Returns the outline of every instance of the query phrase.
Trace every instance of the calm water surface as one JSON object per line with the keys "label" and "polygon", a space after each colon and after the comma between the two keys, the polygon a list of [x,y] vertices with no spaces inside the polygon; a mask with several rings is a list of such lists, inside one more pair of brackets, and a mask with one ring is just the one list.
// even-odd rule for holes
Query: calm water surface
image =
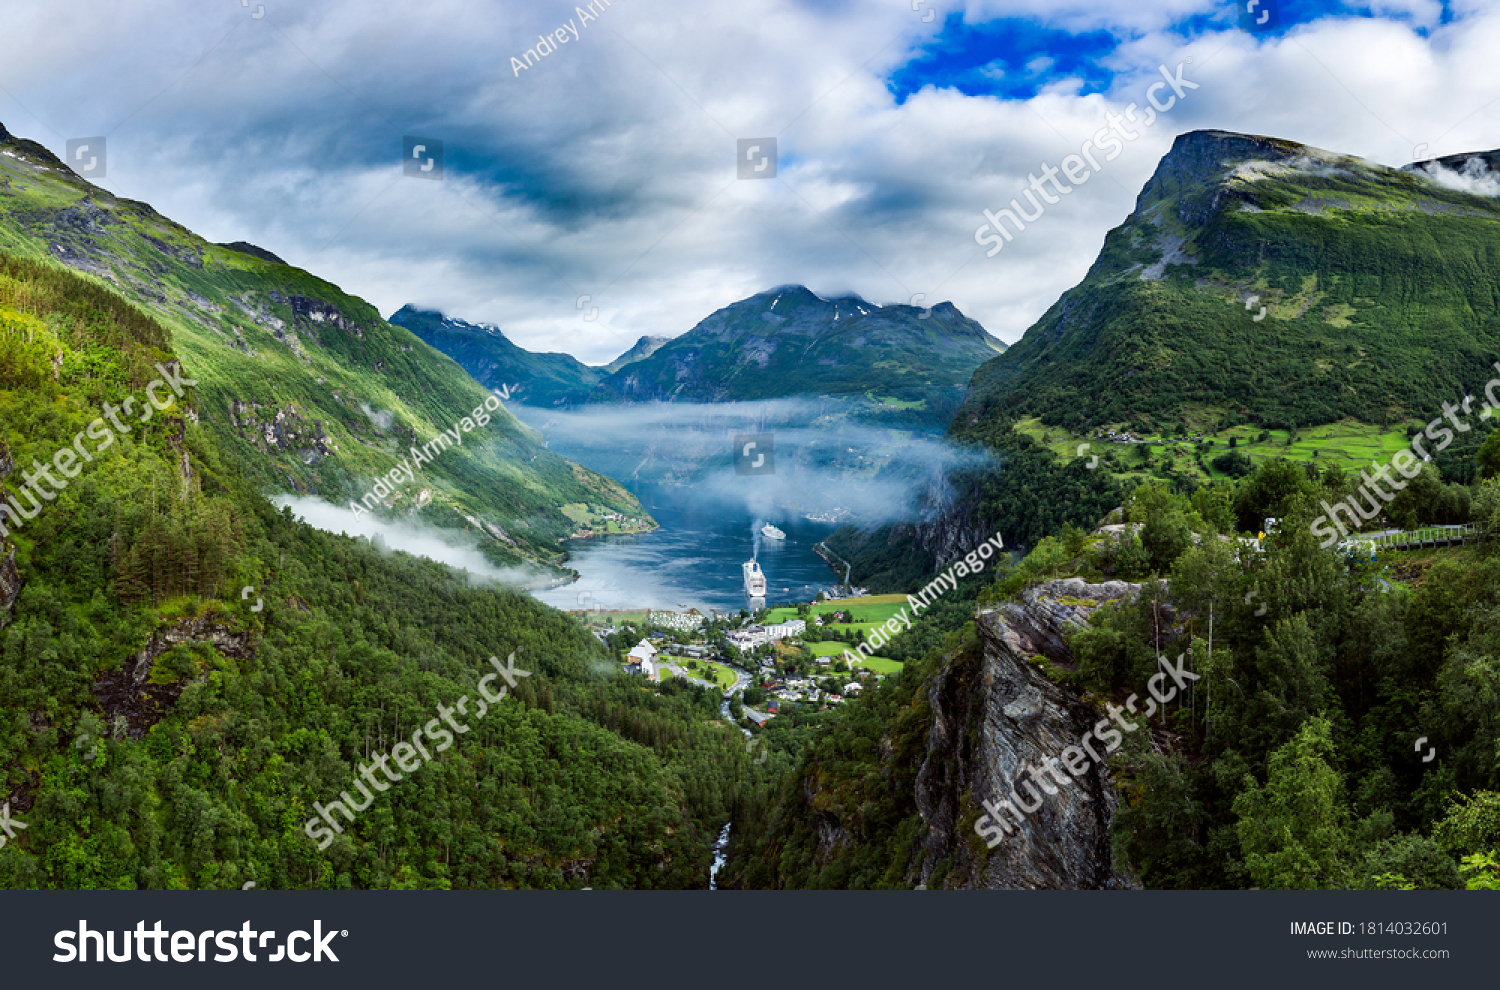
{"label": "calm water surface", "polygon": [[[579,582],[532,594],[557,608],[637,609],[642,608],[734,611],[748,605],[743,589],[742,565],[757,549],[752,534],[759,528],[743,506],[715,500],[692,488],[629,482],[627,486],[662,528],[654,532],[569,541],[570,567],[582,574]],[[833,570],[813,552],[813,546],[837,529],[837,525],[786,517],[766,519],[787,533],[786,541],[759,540],[758,559],[767,578],[767,602],[806,601],[838,580]]]}

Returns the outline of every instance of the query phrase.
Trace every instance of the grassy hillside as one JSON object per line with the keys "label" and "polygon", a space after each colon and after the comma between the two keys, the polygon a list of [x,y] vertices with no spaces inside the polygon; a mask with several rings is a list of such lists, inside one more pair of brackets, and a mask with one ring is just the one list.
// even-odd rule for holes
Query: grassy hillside
{"label": "grassy hillside", "polygon": [[[785,757],[755,765],[737,728],[716,725],[718,696],[675,683],[654,688],[618,675],[618,663],[574,620],[510,590],[479,587],[435,563],[315,530],[272,508],[230,444],[196,410],[202,391],[192,389],[147,420],[131,413],[108,446],[88,438],[91,423],[177,365],[169,328],[106,289],[52,265],[0,255],[0,485],[32,518],[7,517],[23,587],[0,616],[0,795],[22,828],[0,850],[0,888],[257,888],[706,887],[710,843],[747,788],[761,787]],[[456,719],[469,729],[420,769],[402,775],[322,850],[306,822],[347,790],[358,800],[359,772],[422,728],[436,750],[431,725],[464,698]],[[475,708],[488,657],[512,655],[529,677],[483,716]],[[39,496],[24,477],[49,460],[67,486]],[[89,452],[81,465],[56,455],[70,448]]]}
{"label": "grassy hillside", "polygon": [[1245,425],[1291,431],[1351,420],[1392,430],[1439,415],[1442,402],[1457,400],[1496,376],[1492,364],[1500,355],[1500,206],[1494,199],[1444,188],[1420,173],[1399,170],[1277,139],[1201,131],[1179,136],[1124,224],[1109,233],[1100,256],[1082,283],[1062,295],[1014,347],[977,371],[955,431],[992,417],[1032,418],[1082,435],[1103,428],[1178,435]]}
{"label": "grassy hillside", "polygon": [[198,381],[196,415],[209,424],[258,485],[283,491],[315,494],[337,503],[362,498],[379,478],[445,430],[460,429],[462,443],[443,453],[386,501],[387,510],[445,527],[468,529],[494,559],[554,568],[562,556],[556,543],[574,528],[559,506],[577,501],[602,504],[649,524],[638,504],[622,488],[547,451],[532,432],[502,409],[470,434],[460,424],[491,395],[453,362],[404,329],[385,322],[370,304],[307,272],[276,262],[271,254],[212,245],[143,204],[121,199],[80,179],[41,146],[0,132],[0,251],[65,266],[129,298],[166,328],[188,374]]}

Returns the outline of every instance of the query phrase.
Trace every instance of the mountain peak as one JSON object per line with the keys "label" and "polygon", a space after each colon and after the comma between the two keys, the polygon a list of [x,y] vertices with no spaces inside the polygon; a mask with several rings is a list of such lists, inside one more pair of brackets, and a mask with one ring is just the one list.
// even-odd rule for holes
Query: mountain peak
{"label": "mountain peak", "polygon": [[1496,150],[1467,152],[1416,161],[1402,167],[1402,171],[1412,171],[1423,170],[1434,164],[1461,172],[1470,162],[1477,161],[1486,169],[1492,171],[1500,171],[1500,148]]}
{"label": "mountain peak", "polygon": [[1500,149],[1480,152],[1467,152],[1414,162],[1402,167],[1402,171],[1412,173],[1427,179],[1444,188],[1492,198],[1500,197]]}
{"label": "mountain peak", "polygon": [[1327,171],[1347,157],[1296,142],[1272,137],[1209,129],[1203,129],[1179,134],[1138,197],[1134,213],[1143,214],[1165,200],[1177,199],[1179,218],[1195,226],[1202,224],[1222,198],[1224,187],[1235,180],[1253,181],[1265,174],[1283,174],[1300,171]]}
{"label": "mountain peak", "polygon": [[648,358],[672,339],[668,337],[642,335],[630,349],[602,368],[604,375],[613,374],[628,365]]}
{"label": "mountain peak", "polygon": [[407,304],[390,316],[388,322],[406,328],[422,340],[451,357],[481,384],[490,389],[505,389],[526,404],[548,407],[568,405],[583,401],[601,376],[598,371],[583,364],[570,354],[531,352],[511,341],[497,325],[478,324],[447,316],[440,311]]}
{"label": "mountain peak", "polygon": [[[992,413],[1081,429],[1130,421],[1164,431],[1190,424],[1189,410],[1229,410],[1198,422],[1252,422],[1279,430],[1351,419],[1367,423],[1389,422],[1397,410],[1420,414],[1431,396],[1457,390],[1489,373],[1481,356],[1496,353],[1496,305],[1468,283],[1500,246],[1500,176],[1492,171],[1500,153],[1462,154],[1404,170],[1286,140],[1220,131],[1197,131],[1179,136],[1143,190],[1131,217],[1106,235],[1103,249],[1082,283],[1066,291],[1016,345],[976,373],[964,422],[971,424]],[[1078,393],[1092,397],[1086,408],[1077,407]],[[1224,373],[1231,366],[1247,369],[1245,375]]]}
{"label": "mountain peak", "polygon": [[3,122],[0,122],[0,143],[4,143],[12,138],[11,136],[3,124]]}

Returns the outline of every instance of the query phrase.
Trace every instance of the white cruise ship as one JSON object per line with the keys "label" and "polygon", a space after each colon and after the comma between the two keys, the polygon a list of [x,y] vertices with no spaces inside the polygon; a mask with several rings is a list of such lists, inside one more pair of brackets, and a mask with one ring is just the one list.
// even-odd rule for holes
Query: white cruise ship
{"label": "white cruise ship", "polygon": [[773,540],[786,540],[786,535],[783,531],[771,524],[768,523],[762,527],[761,533],[766,537]]}
{"label": "white cruise ship", "polygon": [[744,583],[747,596],[754,598],[764,598],[766,594],[766,579],[758,564],[754,559],[743,564]]}

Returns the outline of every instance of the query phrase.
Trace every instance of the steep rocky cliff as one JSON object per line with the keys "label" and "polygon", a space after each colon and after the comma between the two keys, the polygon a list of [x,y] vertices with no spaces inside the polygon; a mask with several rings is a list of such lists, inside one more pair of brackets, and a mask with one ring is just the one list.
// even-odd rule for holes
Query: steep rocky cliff
{"label": "steep rocky cliff", "polygon": [[[1066,784],[1034,785],[1022,778],[1028,768],[1059,759],[1106,715],[1047,675],[1076,666],[1064,635],[1102,603],[1137,596],[1141,586],[1118,581],[1091,585],[1077,578],[1047,582],[1004,604],[978,610],[973,635],[952,644],[935,667],[913,662],[899,680],[860,700],[795,772],[772,804],[738,817],[721,886],[739,888],[1109,889],[1137,885],[1114,864],[1110,828],[1118,802],[1109,771],[1102,765],[1084,767]],[[1013,801],[1012,789],[1041,788],[1020,825],[991,849],[975,828],[988,802]],[[1105,742],[1092,743],[1101,762],[1108,755]]]}
{"label": "steep rocky cliff", "polygon": [[151,676],[155,660],[173,647],[194,643],[208,644],[224,656],[244,660],[252,656],[249,633],[235,631],[226,623],[205,616],[179,622],[155,631],[134,658],[121,669],[105,673],[95,682],[94,695],[107,723],[122,725],[121,736],[140,740],[150,728],[168,714],[185,687],[186,681],[175,679],[162,683],[153,683]]}
{"label": "steep rocky cliff", "polygon": [[1074,663],[1063,636],[1068,627],[1085,623],[1088,612],[1102,602],[1135,596],[1140,586],[1119,581],[1093,585],[1074,578],[1049,582],[1026,592],[1019,601],[980,611],[975,618],[983,655],[950,663],[928,682],[927,693],[932,715],[925,758],[918,776],[915,801],[929,827],[922,857],[914,859],[909,881],[930,884],[940,863],[949,865],[939,882],[948,887],[987,889],[1090,889],[1132,887],[1131,880],[1114,869],[1109,829],[1117,801],[1106,768],[1094,765],[1066,786],[1047,776],[1052,793],[1040,793],[1040,807],[1027,816],[1023,826],[991,850],[973,829],[986,801],[1013,800],[1013,789],[1026,795],[1029,784],[1020,783],[1027,769],[1059,756],[1097,723],[1103,714],[1042,674],[1032,658],[1041,657],[1066,668]]}
{"label": "steep rocky cliff", "polygon": [[0,560],[0,628],[5,625],[9,618],[9,607],[20,594],[22,583],[15,562],[15,549],[9,549]]}

